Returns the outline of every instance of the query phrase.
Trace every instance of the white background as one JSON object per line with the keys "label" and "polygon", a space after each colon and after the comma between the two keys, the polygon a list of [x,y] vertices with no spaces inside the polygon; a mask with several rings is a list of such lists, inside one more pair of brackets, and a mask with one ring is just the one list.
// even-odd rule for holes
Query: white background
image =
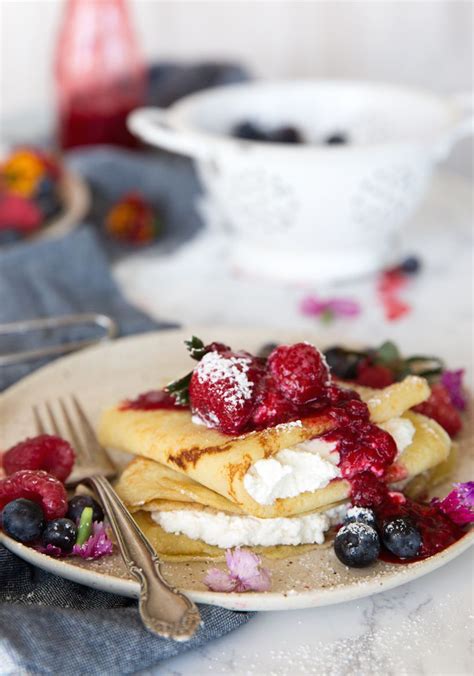
{"label": "white background", "polygon": [[[241,62],[258,75],[266,77],[304,76],[365,78],[398,82],[429,88],[445,93],[471,89],[473,77],[473,3],[469,0],[338,1],[258,0],[240,2],[236,0],[193,1],[129,0],[130,11],[145,55],[148,59],[229,59]],[[56,38],[66,0],[0,0],[1,14],[1,86],[1,118],[7,130],[13,122],[43,126],[51,119],[54,84],[52,68]],[[471,171],[472,146],[465,142],[455,152],[450,166],[467,174]]]}

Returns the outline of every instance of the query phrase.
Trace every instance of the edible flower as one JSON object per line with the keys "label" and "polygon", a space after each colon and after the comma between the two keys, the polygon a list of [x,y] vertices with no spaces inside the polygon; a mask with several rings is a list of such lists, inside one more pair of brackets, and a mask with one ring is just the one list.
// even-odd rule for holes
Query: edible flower
{"label": "edible flower", "polygon": [[314,317],[320,317],[322,321],[328,322],[337,317],[355,317],[359,315],[361,311],[359,303],[351,299],[343,298],[334,298],[323,300],[314,295],[309,295],[303,299],[300,305],[300,310],[303,315]]}
{"label": "edible flower", "polygon": [[261,567],[261,558],[249,550],[241,549],[238,547],[234,550],[226,549],[226,562],[228,571],[223,571],[217,568],[213,568],[209,569],[203,581],[210,590],[220,592],[238,592],[255,591],[259,592],[268,591],[271,586],[271,575],[268,569]]}
{"label": "edible flower", "polygon": [[457,370],[445,370],[441,376],[440,381],[449,394],[452,404],[460,410],[465,410],[466,406],[466,399],[462,387],[462,381],[464,373],[464,369]]}
{"label": "edible flower", "polygon": [[462,483],[453,483],[454,488],[442,501],[436,498],[431,503],[435,505],[451,519],[455,523],[459,525],[465,525],[474,522],[474,481]]}
{"label": "edible flower", "polygon": [[142,245],[147,244],[154,240],[161,229],[161,224],[160,219],[153,208],[138,191],[133,191],[123,196],[120,200],[113,205],[106,216],[105,223],[105,228],[108,234],[117,239],[129,244],[136,245]]}
{"label": "edible flower", "polygon": [[103,556],[111,555],[113,552],[113,544],[109,537],[105,528],[103,522],[94,522],[92,525],[92,533],[83,545],[75,544],[72,551],[72,554],[85,559],[97,559]]}
{"label": "edible flower", "polygon": [[63,556],[63,554],[62,550],[58,547],[49,543],[45,546],[41,545],[34,548],[40,553],[55,557],[59,557]]}

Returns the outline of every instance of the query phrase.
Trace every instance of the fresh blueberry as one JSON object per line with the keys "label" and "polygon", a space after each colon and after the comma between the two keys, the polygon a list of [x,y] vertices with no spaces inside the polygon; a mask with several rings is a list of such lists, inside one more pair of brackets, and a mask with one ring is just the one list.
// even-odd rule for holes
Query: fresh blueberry
{"label": "fresh blueberry", "polygon": [[409,256],[401,262],[400,266],[399,266],[402,271],[408,274],[415,274],[419,272],[421,267],[421,262],[419,258],[415,256]]}
{"label": "fresh blueberry", "polygon": [[338,559],[346,566],[359,568],[368,566],[377,559],[380,551],[380,544],[379,537],[376,530],[367,524],[358,522],[353,522],[347,524],[340,528],[336,536],[334,544],[334,550]]}
{"label": "fresh blueberry", "polygon": [[64,553],[69,553],[73,548],[76,541],[77,533],[77,526],[71,519],[63,518],[58,518],[47,523],[42,536],[43,546],[52,545],[59,548]]}
{"label": "fresh blueberry", "polygon": [[375,514],[373,510],[365,507],[354,506],[348,509],[346,516],[344,520],[344,524],[353,523],[364,523],[368,525],[377,530],[377,523]]}
{"label": "fresh blueberry", "polygon": [[249,121],[245,121],[238,124],[234,127],[232,131],[232,135],[238,138],[247,140],[258,141],[264,141],[268,140],[266,133],[259,127],[254,123]]}
{"label": "fresh blueberry", "polygon": [[61,205],[57,191],[57,184],[52,178],[45,176],[40,182],[35,193],[34,200],[42,213],[45,220],[49,219],[56,215],[61,210]]}
{"label": "fresh blueberry", "polygon": [[39,538],[44,528],[44,515],[41,506],[35,502],[24,498],[19,498],[8,503],[4,508],[2,514],[3,529],[7,535],[20,542],[25,543],[31,542]]}
{"label": "fresh blueberry", "polygon": [[349,141],[347,135],[343,133],[333,133],[326,138],[324,142],[328,145],[340,145],[347,144]]}
{"label": "fresh blueberry", "polygon": [[273,142],[281,143],[294,144],[301,144],[303,141],[302,136],[298,129],[294,127],[290,126],[285,126],[275,129],[269,136],[269,140]]}
{"label": "fresh blueberry", "polygon": [[76,495],[68,501],[68,506],[67,517],[75,523],[79,521],[83,510],[87,507],[92,507],[93,511],[92,520],[95,521],[100,522],[104,520],[104,513],[102,508],[96,500],[87,495]]}
{"label": "fresh blueberry", "polygon": [[364,355],[349,351],[342,347],[336,346],[327,349],[324,353],[332,374],[337,377],[346,380],[356,379],[358,372],[358,364],[366,357]]}
{"label": "fresh blueberry", "polygon": [[382,528],[381,535],[383,543],[388,550],[396,556],[400,558],[413,558],[419,553],[422,543],[421,533],[409,517],[397,517],[383,523]]}

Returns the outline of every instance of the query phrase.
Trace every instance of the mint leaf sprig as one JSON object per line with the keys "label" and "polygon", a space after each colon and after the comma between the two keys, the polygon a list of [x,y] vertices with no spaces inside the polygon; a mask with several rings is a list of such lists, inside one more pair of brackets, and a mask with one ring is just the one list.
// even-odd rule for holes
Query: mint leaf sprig
{"label": "mint leaf sprig", "polygon": [[[189,387],[193,371],[191,371],[182,377],[171,382],[165,387],[165,391],[169,393],[175,400],[176,404],[184,406],[189,405]],[[209,349],[200,338],[192,335],[191,339],[183,341],[192,359],[200,361],[209,350]]]}
{"label": "mint leaf sprig", "polygon": [[387,341],[375,350],[369,351],[369,355],[375,364],[383,365],[391,370],[396,380],[400,380],[409,375],[418,375],[429,379],[430,378],[440,375],[444,368],[444,364],[442,360],[436,357],[430,356],[416,355],[406,358],[402,357],[397,346],[391,341]]}

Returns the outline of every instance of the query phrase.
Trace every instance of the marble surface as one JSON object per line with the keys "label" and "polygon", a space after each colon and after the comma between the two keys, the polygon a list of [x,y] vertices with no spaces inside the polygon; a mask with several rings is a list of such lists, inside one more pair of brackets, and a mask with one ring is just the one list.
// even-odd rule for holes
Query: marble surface
{"label": "marble surface", "polygon": [[[473,342],[473,254],[472,243],[473,221],[472,187],[465,179],[442,173],[435,178],[426,202],[402,235],[399,254],[415,253],[423,259],[423,271],[402,295],[412,306],[412,312],[398,322],[386,322],[376,296],[374,278],[319,288],[300,286],[289,287],[267,281],[243,278],[227,265],[228,243],[220,238],[215,227],[169,258],[157,257],[152,250],[127,259],[116,267],[115,276],[128,296],[152,314],[189,325],[268,326],[269,340],[278,328],[312,329],[325,343],[344,339],[374,344],[391,337],[406,352],[441,354],[452,368],[466,367],[472,388]],[[219,640],[160,665],[154,673],[167,676],[185,676],[193,674],[252,674],[259,675],[314,674],[334,676],[377,674],[414,676],[418,674],[456,676],[474,673],[473,549],[449,564],[419,580],[363,600],[322,608],[296,611],[259,613],[246,626]],[[358,299],[364,311],[356,320],[339,320],[327,326],[301,315],[298,304],[308,291],[323,296],[348,296]]]}

